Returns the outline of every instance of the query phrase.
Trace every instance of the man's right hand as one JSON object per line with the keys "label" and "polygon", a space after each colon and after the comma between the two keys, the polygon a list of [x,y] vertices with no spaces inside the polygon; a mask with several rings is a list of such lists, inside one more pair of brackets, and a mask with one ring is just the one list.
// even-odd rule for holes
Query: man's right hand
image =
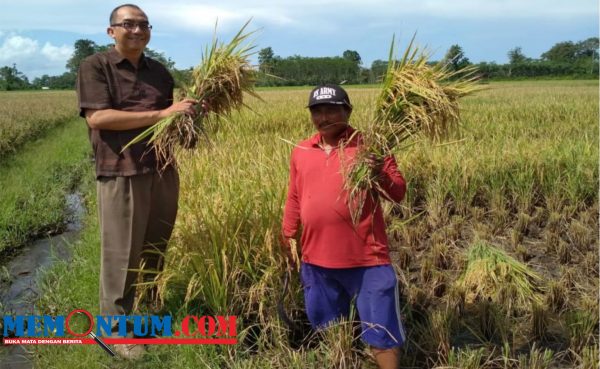
{"label": "man's right hand", "polygon": [[298,256],[296,244],[296,240],[294,238],[288,237],[282,235],[281,240],[281,247],[287,262],[288,268],[291,269],[298,269]]}
{"label": "man's right hand", "polygon": [[143,111],[126,111],[114,109],[85,109],[85,115],[87,123],[92,129],[115,130],[127,130],[145,127],[152,125],[164,118],[176,113],[183,113],[195,117],[197,113],[195,107],[200,101],[192,99],[185,99],[172,104],[169,108],[161,110]]}
{"label": "man's right hand", "polygon": [[195,107],[199,102],[198,100],[186,98],[180,101],[174,103],[169,107],[160,111],[159,118],[162,119],[176,113],[183,113],[193,117],[191,118],[195,117],[197,113]]}

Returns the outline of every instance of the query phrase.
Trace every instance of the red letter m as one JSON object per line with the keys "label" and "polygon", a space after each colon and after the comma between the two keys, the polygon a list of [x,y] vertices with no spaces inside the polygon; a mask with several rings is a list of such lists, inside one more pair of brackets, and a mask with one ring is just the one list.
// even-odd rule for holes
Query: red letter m
{"label": "red letter m", "polygon": [[218,331],[217,335],[220,337],[221,336],[236,337],[237,335],[236,320],[237,316],[226,316],[228,317],[221,316],[217,316],[218,326]]}

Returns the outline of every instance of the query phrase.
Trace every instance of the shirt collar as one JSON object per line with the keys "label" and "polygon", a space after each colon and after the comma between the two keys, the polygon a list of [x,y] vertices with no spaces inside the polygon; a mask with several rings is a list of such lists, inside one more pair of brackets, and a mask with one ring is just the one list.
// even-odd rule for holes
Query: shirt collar
{"label": "shirt collar", "polygon": [[[108,52],[109,57],[113,63],[118,64],[125,62],[132,64],[125,57],[118,52],[114,46],[111,46]],[[139,63],[138,68],[150,68],[150,64],[144,54],[142,53]]]}

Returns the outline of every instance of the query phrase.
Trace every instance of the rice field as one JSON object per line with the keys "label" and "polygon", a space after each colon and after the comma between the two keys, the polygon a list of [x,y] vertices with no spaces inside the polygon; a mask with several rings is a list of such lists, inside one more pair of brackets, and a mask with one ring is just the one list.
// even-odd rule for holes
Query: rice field
{"label": "rice field", "polygon": [[[460,132],[444,142],[416,140],[396,149],[395,156],[409,188],[405,202],[385,208],[392,259],[402,285],[402,312],[409,339],[401,354],[402,368],[598,368],[598,225],[598,81],[591,81],[492,83],[487,89],[463,100]],[[291,144],[314,133],[306,106],[308,89],[268,89],[258,91],[264,101],[248,98],[251,110],[240,111],[218,125],[207,127],[212,144],[178,154],[181,177],[180,210],[164,273],[157,279],[163,296],[164,312],[180,317],[191,313],[239,315],[240,344],[236,346],[152,347],[141,367],[159,367],[168,362],[171,368],[375,368],[370,352],[358,341],[352,322],[343,322],[306,344],[298,333],[289,331],[277,317],[276,305],[281,296],[284,266],[278,243],[283,204],[285,199]],[[38,365],[61,362],[62,367],[131,367],[124,363],[114,363],[99,350],[76,347],[38,347]],[[41,308],[56,312],[89,305],[97,296],[93,285],[88,296],[71,297],[69,279],[76,283],[77,261],[48,278],[47,284],[58,298],[45,299]],[[355,108],[350,123],[359,128],[371,119],[377,88],[347,88]],[[299,323],[303,322],[303,303],[297,273],[293,274],[292,293],[285,298],[285,309]]]}
{"label": "rice field", "polygon": [[[464,100],[461,132],[444,144],[423,140],[397,150],[396,159],[410,186],[406,202],[387,210],[393,258],[404,287],[403,311],[411,342],[402,350],[404,367],[465,367],[465,360],[479,363],[474,367],[495,367],[499,360],[506,360],[506,367],[534,367],[520,364],[520,355],[526,355],[526,361],[549,350],[552,364],[558,367],[580,366],[598,341],[598,84],[594,82],[528,82],[492,84],[488,89]],[[181,210],[163,288],[185,292],[187,304],[215,313],[234,313],[247,318],[247,324],[256,324],[261,332],[257,340],[261,356],[246,358],[259,367],[294,367],[280,355],[289,351],[281,326],[275,323],[275,304],[281,290],[282,262],[277,251],[277,238],[286,188],[290,143],[313,134],[305,104],[307,91],[262,91],[264,102],[252,101],[249,106],[256,112],[243,111],[212,133],[213,145],[180,158],[182,178]],[[358,127],[369,120],[377,89],[348,88],[355,109],[351,122]],[[483,268],[469,258],[469,251],[478,244],[484,244],[490,250],[502,250],[512,267]],[[473,269],[478,277],[496,280],[496,288],[474,292],[465,275]],[[302,299],[299,291],[287,303],[290,311],[302,310]],[[315,366],[344,367],[325,361]],[[293,353],[307,360],[311,351]],[[243,362],[244,355],[238,350],[233,355]],[[335,349],[339,337],[328,343]],[[282,355],[292,361],[293,355]]]}
{"label": "rice field", "polygon": [[85,142],[87,134],[85,126],[77,117],[75,94],[71,91],[45,91],[41,92],[0,92],[0,252],[4,255],[9,255],[13,249],[20,247],[30,240],[59,232],[64,228],[65,214],[65,195],[73,190],[89,163],[88,159],[89,143]]}
{"label": "rice field", "polygon": [[0,160],[8,153],[15,152],[17,148],[28,140],[37,136],[48,129],[68,120],[77,114],[77,106],[74,91],[37,91],[33,92],[0,92]]}

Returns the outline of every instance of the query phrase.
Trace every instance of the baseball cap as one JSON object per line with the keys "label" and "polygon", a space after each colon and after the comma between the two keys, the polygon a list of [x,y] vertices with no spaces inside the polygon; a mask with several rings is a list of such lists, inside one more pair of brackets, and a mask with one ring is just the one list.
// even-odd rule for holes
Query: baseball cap
{"label": "baseball cap", "polygon": [[310,93],[307,107],[311,107],[316,105],[325,104],[346,105],[351,108],[350,100],[345,90],[338,85],[330,84],[326,84],[315,87]]}

